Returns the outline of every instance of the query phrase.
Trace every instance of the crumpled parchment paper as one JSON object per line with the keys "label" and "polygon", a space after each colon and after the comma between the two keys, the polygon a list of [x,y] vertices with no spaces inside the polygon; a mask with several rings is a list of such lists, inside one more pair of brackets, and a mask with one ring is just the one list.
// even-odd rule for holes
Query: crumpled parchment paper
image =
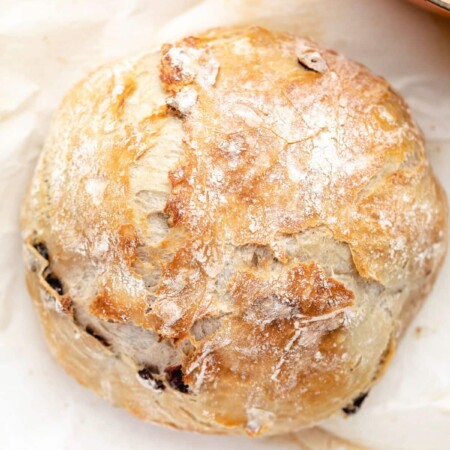
{"label": "crumpled parchment paper", "polygon": [[404,338],[386,375],[372,391],[358,414],[349,418],[332,418],[318,428],[282,437],[254,440],[244,438],[203,436],[165,429],[142,422],[111,406],[69,378],[50,356],[25,288],[18,223],[19,206],[47,132],[51,116],[67,89],[91,69],[106,61],[157,46],[162,42],[217,25],[236,23],[256,23],[308,36],[365,64],[374,71],[385,76],[410,104],[414,117],[424,132],[431,162],[446,190],[450,193],[450,21],[429,15],[405,2],[390,0],[160,0],[0,0],[0,406],[0,448],[9,450],[22,449],[156,449],[160,450],[203,449],[295,449],[450,450],[450,301],[449,297],[450,261],[446,262],[431,296]]}

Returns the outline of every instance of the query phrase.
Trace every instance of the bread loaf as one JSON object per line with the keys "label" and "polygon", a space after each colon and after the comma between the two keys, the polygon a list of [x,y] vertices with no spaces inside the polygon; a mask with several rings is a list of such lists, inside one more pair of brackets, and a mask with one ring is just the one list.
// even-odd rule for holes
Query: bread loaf
{"label": "bread loaf", "polygon": [[447,241],[447,201],[427,162],[423,140],[403,100],[383,80],[358,63],[301,38],[256,27],[217,29],[164,46],[159,50],[102,66],[70,90],[56,114],[21,213],[28,286],[54,357],[83,385],[145,420],[198,432],[259,435],[284,433],[306,427],[332,415],[355,412],[393,354],[397,340],[431,288],[444,257]]}

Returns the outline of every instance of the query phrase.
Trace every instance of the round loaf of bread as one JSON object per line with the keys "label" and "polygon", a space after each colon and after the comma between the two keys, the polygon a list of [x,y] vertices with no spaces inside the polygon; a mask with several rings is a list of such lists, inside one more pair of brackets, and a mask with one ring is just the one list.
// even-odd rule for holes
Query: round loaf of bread
{"label": "round loaf of bread", "polygon": [[423,141],[404,102],[383,79],[341,55],[300,38],[255,27],[217,29],[164,46],[159,50],[100,67],[70,91],[57,113],[23,207],[22,224],[28,285],[53,354],[70,375],[114,404],[152,422],[200,432],[259,435],[284,433],[309,426],[331,415],[355,412],[391,357],[398,337],[432,286],[447,248],[447,209],[445,196],[427,164]]}

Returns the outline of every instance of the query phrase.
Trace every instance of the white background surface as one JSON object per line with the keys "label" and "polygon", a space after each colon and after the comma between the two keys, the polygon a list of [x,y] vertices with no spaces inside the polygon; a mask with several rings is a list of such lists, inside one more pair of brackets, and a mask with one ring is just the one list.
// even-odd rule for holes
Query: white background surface
{"label": "white background surface", "polygon": [[[431,161],[446,190],[450,193],[450,24],[397,0],[170,0],[27,0],[0,0],[0,449],[109,449],[163,450],[198,449],[277,449],[286,450],[303,448],[302,435],[259,440],[194,435],[152,426],[110,406],[67,376],[50,356],[25,288],[18,223],[19,205],[49,126],[49,120],[64,92],[90,69],[110,59],[141,51],[164,41],[219,24],[242,22],[254,22],[308,36],[362,62],[374,71],[385,76],[406,99],[425,135]],[[450,303],[449,294],[450,264],[448,260],[431,296],[402,343],[388,373],[372,391],[358,414],[348,420],[334,419],[323,425],[327,430],[373,450],[450,450]],[[309,447],[316,450],[345,448],[329,441]]]}

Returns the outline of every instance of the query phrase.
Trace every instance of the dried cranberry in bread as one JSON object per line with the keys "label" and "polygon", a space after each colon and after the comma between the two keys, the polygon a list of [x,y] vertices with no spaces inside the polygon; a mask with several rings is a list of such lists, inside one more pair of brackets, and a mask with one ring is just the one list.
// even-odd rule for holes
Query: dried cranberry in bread
{"label": "dried cranberry in bread", "polygon": [[355,412],[392,355],[398,337],[431,288],[447,248],[447,209],[445,196],[426,161],[423,140],[401,98],[381,78],[343,56],[294,36],[253,27],[217,29],[164,46],[161,50],[103,66],[70,90],[57,114],[23,206],[22,221],[28,284],[53,354],[77,381],[141,418],[174,427],[208,433],[278,434],[306,427],[341,411]]}

